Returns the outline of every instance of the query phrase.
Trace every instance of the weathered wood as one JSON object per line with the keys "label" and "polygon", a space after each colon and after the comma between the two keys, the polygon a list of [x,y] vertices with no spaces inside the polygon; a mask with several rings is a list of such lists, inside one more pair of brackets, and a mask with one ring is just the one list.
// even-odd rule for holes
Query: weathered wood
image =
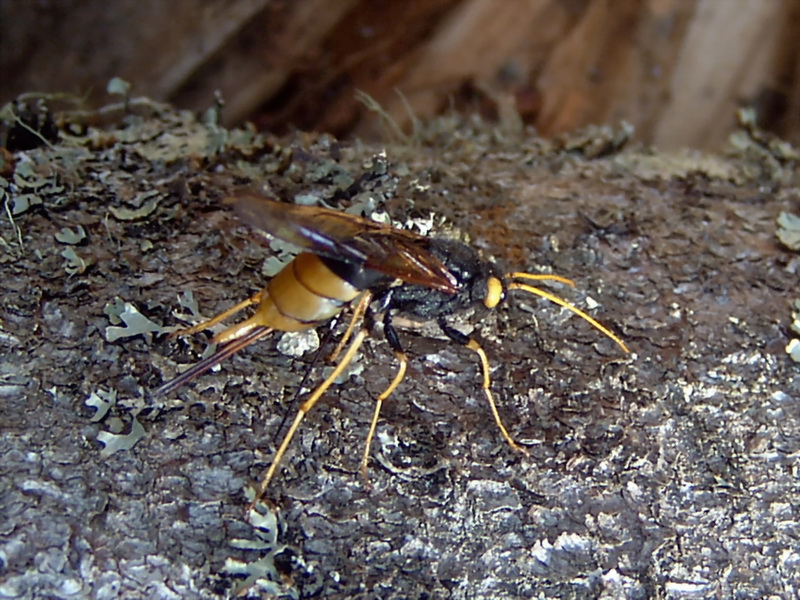
{"label": "weathered wood", "polygon": [[28,91],[68,91],[97,103],[112,75],[131,81],[136,92],[200,111],[211,105],[218,90],[226,101],[225,118],[229,124],[252,118],[261,128],[284,132],[289,127],[371,137],[384,130],[379,116],[365,108],[356,97],[357,89],[368,93],[398,125],[409,131],[414,117],[426,120],[453,107],[510,122],[516,118],[551,137],[590,124],[615,124],[624,119],[636,127],[636,139],[664,147],[717,147],[733,129],[735,108],[746,103],[758,107],[760,119],[791,141],[798,131],[798,6],[794,0],[600,0],[579,3],[560,0],[415,0],[388,2],[365,0],[297,0],[271,3],[266,0],[142,1],[131,0],[39,3],[11,0],[0,5],[2,102]]}

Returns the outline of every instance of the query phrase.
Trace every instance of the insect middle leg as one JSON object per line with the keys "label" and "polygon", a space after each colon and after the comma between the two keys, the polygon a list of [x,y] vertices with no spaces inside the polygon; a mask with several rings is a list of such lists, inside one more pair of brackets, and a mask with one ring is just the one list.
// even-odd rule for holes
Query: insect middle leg
{"label": "insect middle leg", "polygon": [[[399,363],[399,366],[394,378],[387,388],[377,397],[374,411],[366,441],[364,452],[361,463],[360,471],[364,480],[368,485],[368,463],[372,441],[373,441],[383,402],[389,397],[403,380],[407,369],[408,359],[401,345],[396,331],[391,323],[391,313],[387,310],[384,315],[383,321],[385,337],[393,351],[395,356]],[[368,321],[372,319],[368,313],[367,319]]]}
{"label": "insect middle leg", "polygon": [[490,366],[485,352],[478,342],[474,339],[449,326],[443,319],[439,319],[438,324],[442,332],[449,338],[455,342],[467,347],[478,355],[481,362],[483,381],[482,387],[490,407],[493,416],[504,438],[511,447],[515,450],[523,453],[528,454],[527,450],[515,442],[504,425],[502,421],[493,396],[491,389]]}
{"label": "insect middle leg", "polygon": [[329,362],[335,362],[349,341],[357,323],[363,319],[368,310],[372,298],[372,294],[363,294],[357,305],[353,308],[351,319],[345,332],[336,347],[326,359]]}

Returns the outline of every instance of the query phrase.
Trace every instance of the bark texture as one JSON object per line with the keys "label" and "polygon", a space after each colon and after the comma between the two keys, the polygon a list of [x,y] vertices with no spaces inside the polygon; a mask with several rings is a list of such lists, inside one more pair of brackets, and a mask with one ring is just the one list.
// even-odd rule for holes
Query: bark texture
{"label": "bark texture", "polygon": [[[8,598],[221,598],[245,584],[253,598],[678,598],[792,596],[798,593],[800,372],[785,352],[796,294],[798,255],[777,242],[775,220],[782,211],[797,211],[797,151],[755,129],[743,131],[729,156],[622,150],[626,135],[608,130],[591,130],[549,142],[531,133],[506,134],[477,120],[435,120],[415,137],[388,147],[336,142],[331,136],[262,137],[139,99],[114,116],[50,114],[49,141],[3,152],[3,198],[7,214],[0,221],[0,591]],[[287,201],[327,201],[342,209],[385,210],[399,223],[427,223],[433,210],[435,234],[460,234],[510,270],[554,272],[574,278],[578,288],[557,291],[617,331],[632,348],[627,356],[583,320],[519,291],[502,310],[453,320],[469,325],[484,344],[493,366],[493,389],[510,433],[531,452],[512,452],[496,429],[480,388],[474,353],[436,338],[426,329],[400,332],[411,359],[408,376],[384,409],[366,487],[356,472],[375,397],[395,375],[389,346],[376,334],[350,371],[302,426],[269,493],[267,518],[246,521],[244,489],[268,466],[283,419],[312,354],[293,358],[277,336],[257,343],[169,398],[154,398],[148,391],[196,360],[208,339],[166,340],[169,328],[217,313],[257,291],[274,268],[271,249],[236,221],[218,201],[248,179]]]}

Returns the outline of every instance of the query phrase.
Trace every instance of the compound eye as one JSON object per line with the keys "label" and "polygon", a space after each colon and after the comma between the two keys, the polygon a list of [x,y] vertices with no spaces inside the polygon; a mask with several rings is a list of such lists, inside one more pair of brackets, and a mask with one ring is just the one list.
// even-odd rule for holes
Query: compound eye
{"label": "compound eye", "polygon": [[489,309],[492,309],[502,302],[504,297],[505,292],[501,280],[491,275],[487,280],[486,284],[487,288],[486,295],[483,301],[484,305]]}

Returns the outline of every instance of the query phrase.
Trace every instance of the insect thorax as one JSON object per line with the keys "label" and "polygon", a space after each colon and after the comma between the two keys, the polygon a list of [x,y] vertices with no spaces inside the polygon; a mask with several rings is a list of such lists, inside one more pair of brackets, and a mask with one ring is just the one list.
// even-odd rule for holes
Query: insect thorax
{"label": "insect thorax", "polygon": [[429,249],[453,274],[460,287],[455,295],[418,285],[404,284],[392,289],[388,308],[393,308],[406,315],[426,319],[432,319],[456,313],[475,306],[482,306],[488,292],[487,281],[491,276],[500,277],[499,272],[492,263],[481,259],[477,252],[465,244],[451,240],[431,239]]}

